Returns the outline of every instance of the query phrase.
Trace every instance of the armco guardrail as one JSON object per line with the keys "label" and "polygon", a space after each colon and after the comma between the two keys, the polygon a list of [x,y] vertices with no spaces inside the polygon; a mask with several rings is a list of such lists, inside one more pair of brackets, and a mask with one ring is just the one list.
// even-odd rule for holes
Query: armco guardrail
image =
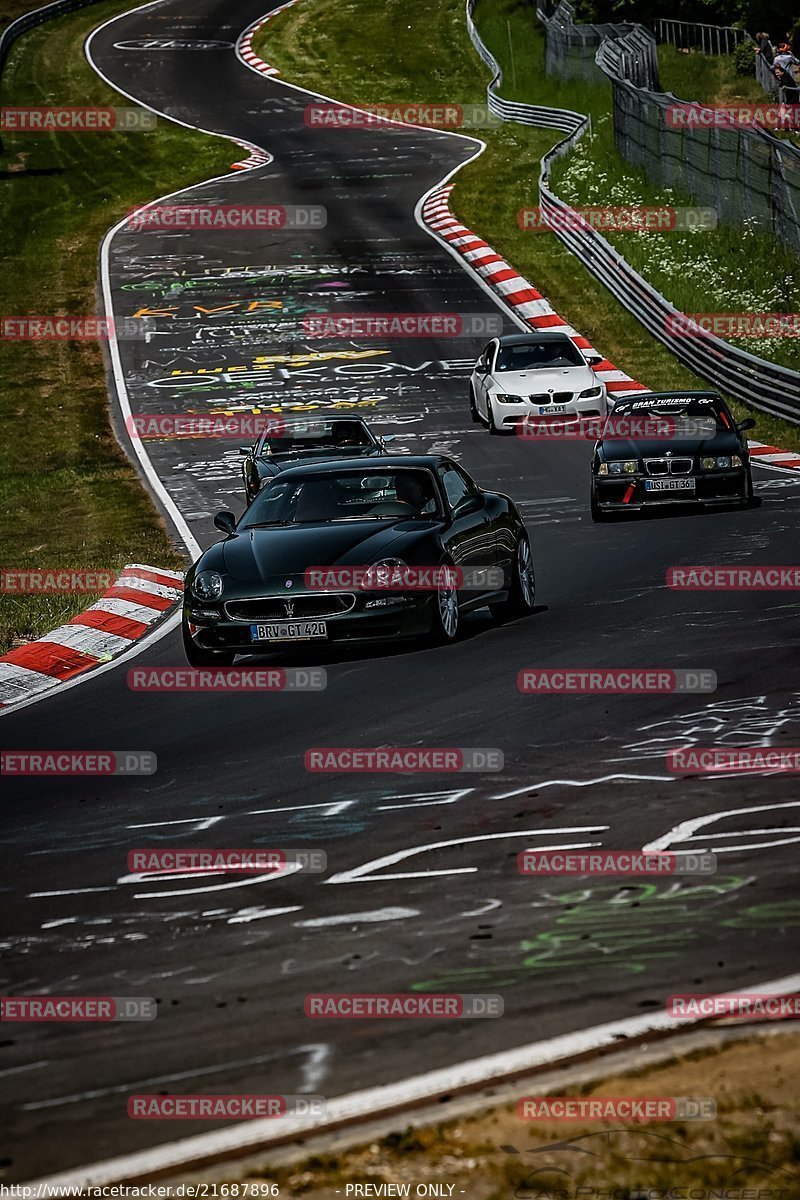
{"label": "armco guardrail", "polygon": [[496,89],[502,84],[502,71],[499,64],[480,38],[472,17],[475,0],[467,0],[466,18],[469,36],[477,52],[492,73],[492,78],[487,87],[487,105],[490,112],[495,116],[501,119],[543,128],[550,128],[563,132],[573,132],[577,127],[588,128],[591,120],[585,115],[567,110],[538,106],[505,100],[498,95]]}
{"label": "armco guardrail", "polygon": [[[682,363],[728,394],[763,411],[800,425],[800,373],[757,357],[713,335],[683,336],[673,330],[685,323],[684,315],[651,285],[590,224],[566,218],[575,211],[551,190],[549,177],[553,162],[568,152],[589,126],[588,116],[573,112],[517,103],[511,106],[496,93],[503,80],[499,65],[482,42],[471,17],[475,0],[467,0],[467,20],[471,41],[494,74],[487,93],[497,106],[491,110],[511,121],[520,119],[510,114],[511,108],[524,110],[525,124],[537,125],[539,113],[547,113],[547,128],[563,130],[568,135],[542,157],[539,181],[540,206],[554,231],[575,257]],[[539,18],[547,19],[540,9]]]}
{"label": "armco guardrail", "polygon": [[[24,14],[8,25],[0,35],[0,85],[2,81],[2,72],[11,47],[18,37],[42,23],[54,17],[65,14],[99,1],[97,0],[54,0],[56,1]],[[2,152],[2,138],[0,138],[0,152]]]}

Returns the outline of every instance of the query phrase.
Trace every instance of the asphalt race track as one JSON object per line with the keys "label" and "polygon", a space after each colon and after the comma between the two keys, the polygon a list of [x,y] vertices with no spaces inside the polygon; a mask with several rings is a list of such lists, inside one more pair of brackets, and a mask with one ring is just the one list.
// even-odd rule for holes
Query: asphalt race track
{"label": "asphalt race track", "polygon": [[[3,1123],[13,1152],[9,1183],[189,1135],[206,1125],[129,1120],[125,1103],[129,1092],[310,1092],[330,1097],[530,1041],[661,1008],[673,991],[725,991],[785,974],[800,915],[797,896],[800,799],[791,776],[678,780],[665,769],[666,750],[686,745],[800,745],[798,696],[786,686],[799,638],[797,606],[791,593],[680,593],[665,587],[665,570],[679,563],[796,561],[800,476],[757,468],[759,508],[594,526],[588,504],[590,443],[551,444],[490,437],[467,412],[467,373],[485,337],[344,342],[306,337],[300,319],[311,311],[500,313],[488,294],[413,216],[418,199],[476,150],[468,139],[411,129],[315,130],[303,121],[308,95],[246,69],[231,48],[242,29],[263,13],[265,0],[242,2],[168,0],[115,19],[92,37],[91,60],[124,93],[184,122],[252,142],[273,154],[272,163],[192,189],[194,202],[323,205],[328,223],[315,231],[118,232],[109,252],[115,316],[144,321],[148,337],[121,341],[122,370],[133,412],[341,411],[365,416],[402,451],[451,453],[483,484],[515,497],[528,524],[536,563],[538,609],[531,618],[498,628],[484,612],[468,618],[461,641],[443,651],[398,645],[346,655],[312,651],[268,657],[261,664],[322,665],[329,674],[325,692],[257,695],[131,693],[126,685],[127,666],[184,665],[178,630],[116,669],[2,719],[3,748],[133,749],[156,752],[159,771],[145,778],[4,779],[2,978],[5,992],[155,996],[159,1019],[145,1025],[14,1025],[2,1040]],[[687,819],[709,817],[688,846],[720,852],[717,876],[657,881],[530,879],[516,873],[516,853],[525,847],[643,847]],[[148,442],[149,459],[199,545],[212,543],[217,509],[243,510],[236,441]],[[326,875],[142,880],[128,875],[126,856],[134,846],[319,847],[329,856]],[[313,1021],[302,1012],[306,992],[405,992],[422,984],[427,990],[500,993],[504,1019],[476,1021]],[[498,746],[506,757],[502,773],[450,776],[309,775],[303,753],[311,746]],[[714,695],[532,697],[517,692],[517,672],[530,666],[711,668],[720,680]],[[135,49],[151,39],[178,39],[184,49]],[[418,853],[350,875],[375,860],[416,848]]]}

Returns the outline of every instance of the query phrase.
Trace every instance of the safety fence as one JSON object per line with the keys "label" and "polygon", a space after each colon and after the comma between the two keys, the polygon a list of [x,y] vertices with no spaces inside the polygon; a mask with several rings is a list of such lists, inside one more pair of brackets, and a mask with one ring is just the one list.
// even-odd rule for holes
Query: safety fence
{"label": "safety fence", "polygon": [[[755,125],[722,124],[714,111],[696,102],[689,102],[658,90],[655,38],[641,27],[617,27],[599,42],[595,55],[595,65],[611,83],[614,137],[617,150],[629,164],[641,168],[652,183],[677,189],[693,197],[698,204],[715,207],[719,222],[736,226],[747,222],[755,231],[768,233],[800,255],[800,148]],[[550,17],[539,11],[548,43],[556,47],[548,61],[559,64],[565,44],[573,51],[582,41],[573,32],[573,6],[564,0]],[[588,26],[594,39],[603,26]],[[575,66],[568,66],[565,77],[570,78]]]}
{"label": "safety fence", "polygon": [[777,91],[778,82],[770,66],[761,55],[755,53],[756,45],[754,38],[746,30],[729,26],[721,26],[661,18],[653,20],[652,25],[657,42],[670,44],[680,49],[697,49],[708,55],[732,54],[740,44],[750,44],[753,50],[754,72],[758,82],[767,94]]}
{"label": "safety fence", "polygon": [[[554,161],[570,151],[590,125],[587,116],[565,110],[547,109],[534,105],[516,104],[512,107],[524,110],[525,124],[537,125],[540,112],[548,112],[547,128],[562,129],[567,135],[540,160],[539,197],[542,214],[567,248],[680,362],[729,395],[752,406],[800,425],[800,373],[757,357],[714,335],[685,336],[686,318],[659,291],[649,284],[591,224],[575,220],[572,207],[554,193],[550,185],[550,174]],[[502,70],[480,38],[471,16],[475,0],[467,0],[468,29],[474,45],[494,75],[487,92],[497,107],[492,110],[503,116],[506,103],[496,92],[502,84]],[[546,25],[550,19],[540,8],[539,15]],[[616,38],[625,37],[625,31],[615,27]],[[619,85],[638,91],[626,81]],[[520,118],[508,115],[503,118],[514,121]],[[664,97],[677,104],[675,97]]]}
{"label": "safety fence", "polygon": [[680,49],[698,49],[707,54],[731,54],[740,42],[753,42],[752,38],[746,30],[728,26],[722,26],[662,18],[653,19],[653,31],[658,42],[666,42]]}
{"label": "safety fence", "polygon": [[475,49],[492,73],[492,77],[487,87],[487,107],[493,115],[503,120],[570,133],[578,127],[589,127],[590,121],[584,114],[558,109],[505,100],[497,94],[497,90],[502,84],[502,71],[500,65],[480,38],[474,23],[472,14],[475,0],[468,0],[466,13],[468,33]]}

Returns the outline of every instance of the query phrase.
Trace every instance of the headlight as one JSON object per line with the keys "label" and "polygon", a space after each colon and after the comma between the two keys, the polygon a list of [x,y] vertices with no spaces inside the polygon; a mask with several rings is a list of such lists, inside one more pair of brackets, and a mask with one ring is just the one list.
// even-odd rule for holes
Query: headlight
{"label": "headlight", "polygon": [[597,386],[581,391],[579,394],[579,399],[598,398],[602,393],[602,386]]}
{"label": "headlight", "polygon": [[406,585],[408,566],[404,561],[398,558],[387,558],[369,566],[365,572],[361,584],[362,589],[383,591],[392,590],[403,590]]}
{"label": "headlight", "polygon": [[741,458],[737,455],[732,456],[706,457],[701,459],[701,467],[703,470],[724,469],[729,469],[732,467],[741,467],[742,463]]}
{"label": "headlight", "polygon": [[601,476],[607,476],[609,473],[608,463],[602,462],[598,464],[597,474]]}
{"label": "headlight", "polygon": [[610,474],[614,475],[629,474],[633,474],[637,472],[638,468],[638,464],[637,460],[625,460],[623,461],[614,461],[609,464]]}
{"label": "headlight", "polygon": [[514,395],[503,393],[495,393],[492,398],[502,403],[524,403],[526,399],[524,396]]}
{"label": "headlight", "polygon": [[223,579],[219,573],[212,571],[201,571],[194,577],[191,587],[192,593],[201,600],[208,601],[218,599],[223,593]]}

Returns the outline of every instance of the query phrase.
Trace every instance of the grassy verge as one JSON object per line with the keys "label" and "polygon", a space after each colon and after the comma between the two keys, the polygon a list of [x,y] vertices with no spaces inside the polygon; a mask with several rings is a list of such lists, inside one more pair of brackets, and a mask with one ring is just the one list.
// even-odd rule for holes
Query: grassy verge
{"label": "grassy verge", "polygon": [[[305,0],[269,22],[256,38],[256,46],[291,81],[356,104],[416,100],[484,104],[488,73],[467,38],[461,0],[442,0],[436,7],[419,0],[350,0],[344,9],[336,0]],[[559,136],[510,124],[499,129],[473,130],[487,142],[485,154],[459,173],[453,197],[454,211],[547,295],[554,308],[631,375],[654,388],[704,386],[695,375],[683,367],[581,266],[553,234],[519,230],[517,211],[537,204],[539,159]],[[504,66],[503,96],[594,113],[596,122],[607,118],[588,147],[598,173],[607,181],[604,203],[623,203],[622,198],[609,200],[608,179],[619,177],[626,188],[634,180],[644,203],[694,203],[647,186],[641,173],[626,167],[617,156],[610,130],[610,88],[604,83],[563,82],[544,76],[542,30],[528,0],[479,0],[475,16],[483,38]],[[731,259],[744,297],[748,272],[759,273],[778,262],[785,302],[778,309],[792,311],[800,306],[800,263],[796,275],[770,238],[768,252],[753,234],[755,251],[743,256],[741,231],[720,230],[692,237],[712,244],[717,267]],[[758,439],[800,450],[800,430],[758,412]],[[651,249],[644,246],[640,255],[666,254],[678,234],[633,236],[639,244],[649,237]],[[703,274],[692,297],[685,295],[688,311],[718,311],[709,299]],[[662,271],[662,290],[669,296],[669,285],[688,286],[685,263],[673,276],[671,264]],[[722,312],[749,308],[749,302],[719,308]],[[509,45],[509,21],[514,48],[513,70]],[[622,252],[628,254],[623,235],[617,235]],[[749,411],[742,405],[733,406],[742,417]]]}
{"label": "grassy verge", "polygon": [[[5,342],[2,347],[4,385],[0,401],[3,437],[0,443],[0,564],[7,568],[116,568],[131,560],[180,567],[182,560],[136,474],[111,434],[104,366],[99,345],[91,342]],[[63,133],[40,136],[8,132],[0,165],[0,312],[6,314],[95,313],[98,246],[106,230],[136,204],[228,170],[237,153],[231,144],[164,123],[151,132]],[[130,7],[130,1],[113,0],[52,21],[23,36],[14,47],[3,75],[4,105],[129,105],[100,81],[85,59],[82,45],[88,32],[103,20]],[[46,632],[97,598],[82,596],[4,598],[0,620],[0,650]]]}
{"label": "grassy verge", "polygon": [[255,1169],[228,1174],[231,1181],[266,1179],[279,1185],[281,1194],[320,1200],[381,1193],[377,1190],[354,1192],[352,1185],[410,1185],[409,1195],[426,1194],[417,1187],[434,1183],[453,1185],[452,1196],[480,1200],[596,1200],[694,1197],[703,1200],[719,1197],[787,1200],[800,1194],[800,1141],[797,1122],[800,1111],[800,1040],[795,1034],[736,1043],[721,1050],[696,1052],[664,1065],[582,1088],[564,1087],[556,1093],[578,1096],[688,1096],[713,1098],[717,1106],[716,1120],[636,1125],[619,1120],[586,1122],[536,1122],[519,1120],[515,1106],[497,1106],[479,1115],[426,1127],[401,1129],[347,1152],[320,1154],[290,1166],[270,1166],[268,1160]]}
{"label": "grassy verge", "polygon": [[709,55],[694,49],[679,49],[667,43],[658,47],[660,79],[662,90],[687,100],[694,100],[710,104],[730,104],[737,101],[763,104],[767,98],[753,71],[753,76],[743,76],[737,73],[734,63],[734,55]]}

